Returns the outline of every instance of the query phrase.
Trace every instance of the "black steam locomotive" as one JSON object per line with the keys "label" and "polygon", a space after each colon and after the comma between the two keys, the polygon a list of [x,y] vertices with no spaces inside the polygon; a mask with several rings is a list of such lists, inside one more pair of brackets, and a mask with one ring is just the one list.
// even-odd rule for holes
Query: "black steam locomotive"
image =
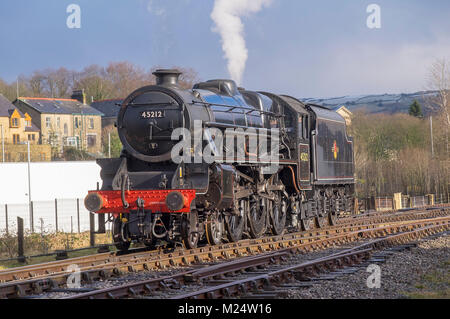
{"label": "black steam locomotive", "polygon": [[[354,195],[354,169],[353,140],[346,134],[346,123],[340,115],[321,106],[305,104],[292,97],[264,92],[254,92],[239,88],[230,80],[214,80],[196,84],[192,90],[183,90],[178,85],[179,72],[175,70],[159,70],[154,73],[158,84],[138,89],[123,101],[117,122],[118,132],[124,147],[120,158],[98,160],[103,182],[101,190],[89,192],[84,204],[89,211],[113,216],[113,239],[118,249],[127,250],[132,242],[141,242],[148,246],[183,243],[186,248],[195,248],[201,241],[214,245],[225,241],[234,242],[244,238],[258,238],[269,233],[277,235],[290,229],[307,230],[314,226],[334,225],[339,213],[353,211]],[[199,154],[208,148],[214,161],[207,161]],[[259,141],[266,141],[255,150],[249,146],[255,138]],[[265,155],[275,154],[278,160],[276,164]]]}

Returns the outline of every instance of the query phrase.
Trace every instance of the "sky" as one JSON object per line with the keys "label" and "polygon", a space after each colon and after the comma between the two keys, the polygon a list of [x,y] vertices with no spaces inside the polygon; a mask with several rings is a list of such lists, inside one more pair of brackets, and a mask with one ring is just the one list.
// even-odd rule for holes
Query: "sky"
{"label": "sky", "polygon": [[[248,58],[242,84],[246,89],[267,91],[299,97],[329,97],[364,94],[409,93],[426,89],[428,71],[433,61],[439,58],[450,58],[450,0],[425,1],[421,0],[317,0],[313,1],[295,0],[272,0],[270,5],[257,12],[243,17]],[[176,65],[195,68],[202,80],[229,77],[219,34],[213,31],[214,23],[211,18],[214,0],[83,0],[1,0],[0,5],[0,78],[12,82],[21,74],[27,75],[39,69],[64,67],[78,71],[91,64],[106,65],[110,62],[127,60],[148,70],[155,65],[166,67]],[[71,3],[81,7],[81,29],[68,29],[66,22],[69,14],[65,11]],[[369,15],[366,10],[369,4],[378,4],[381,10],[381,29],[369,29],[366,22]]]}

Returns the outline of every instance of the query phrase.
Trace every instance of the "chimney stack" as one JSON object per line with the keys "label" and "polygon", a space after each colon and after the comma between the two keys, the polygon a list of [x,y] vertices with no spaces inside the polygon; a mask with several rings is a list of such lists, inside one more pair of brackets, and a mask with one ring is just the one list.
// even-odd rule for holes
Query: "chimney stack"
{"label": "chimney stack", "polygon": [[183,73],[178,70],[174,69],[159,69],[154,72],[153,75],[155,75],[156,79],[156,83],[157,85],[168,86],[178,86],[179,77]]}
{"label": "chimney stack", "polygon": [[80,90],[74,90],[72,95],[71,97],[72,99],[77,100],[84,105],[86,105],[86,95],[84,91],[84,89]]}

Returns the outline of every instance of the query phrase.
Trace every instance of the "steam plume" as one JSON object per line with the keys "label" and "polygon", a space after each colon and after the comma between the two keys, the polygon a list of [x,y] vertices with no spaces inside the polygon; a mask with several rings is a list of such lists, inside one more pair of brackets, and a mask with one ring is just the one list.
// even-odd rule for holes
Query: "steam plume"
{"label": "steam plume", "polygon": [[222,46],[225,56],[228,61],[228,70],[231,77],[234,80],[240,85],[242,80],[243,75],[248,57],[248,52],[244,37],[244,25],[242,22],[241,17],[260,11],[265,6],[269,6],[273,0],[215,0],[214,8],[211,17],[215,24],[213,31],[219,33],[222,39]]}

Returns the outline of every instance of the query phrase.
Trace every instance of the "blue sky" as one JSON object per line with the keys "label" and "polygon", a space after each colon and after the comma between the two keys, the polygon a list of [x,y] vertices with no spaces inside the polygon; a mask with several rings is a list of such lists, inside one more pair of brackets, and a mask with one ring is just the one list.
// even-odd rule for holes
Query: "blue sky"
{"label": "blue sky", "polygon": [[[358,94],[412,92],[426,88],[427,70],[435,58],[450,57],[450,0],[423,1],[419,0],[318,0],[314,1],[292,0],[274,0],[270,6],[243,19],[249,56],[242,85],[249,89],[269,91],[303,97],[323,97]],[[229,77],[219,35],[211,31],[213,24],[210,15],[214,4],[213,0],[52,0],[30,1],[26,0],[2,0],[0,4],[0,77],[11,82],[20,74],[28,74],[37,69],[65,67],[78,70],[90,64],[106,65],[111,61],[127,60],[149,70],[154,65],[167,66],[178,65],[197,69],[202,80]],[[366,8],[372,2],[381,6],[382,29],[368,29]],[[82,29],[68,29],[66,7],[72,3],[80,5]]]}

